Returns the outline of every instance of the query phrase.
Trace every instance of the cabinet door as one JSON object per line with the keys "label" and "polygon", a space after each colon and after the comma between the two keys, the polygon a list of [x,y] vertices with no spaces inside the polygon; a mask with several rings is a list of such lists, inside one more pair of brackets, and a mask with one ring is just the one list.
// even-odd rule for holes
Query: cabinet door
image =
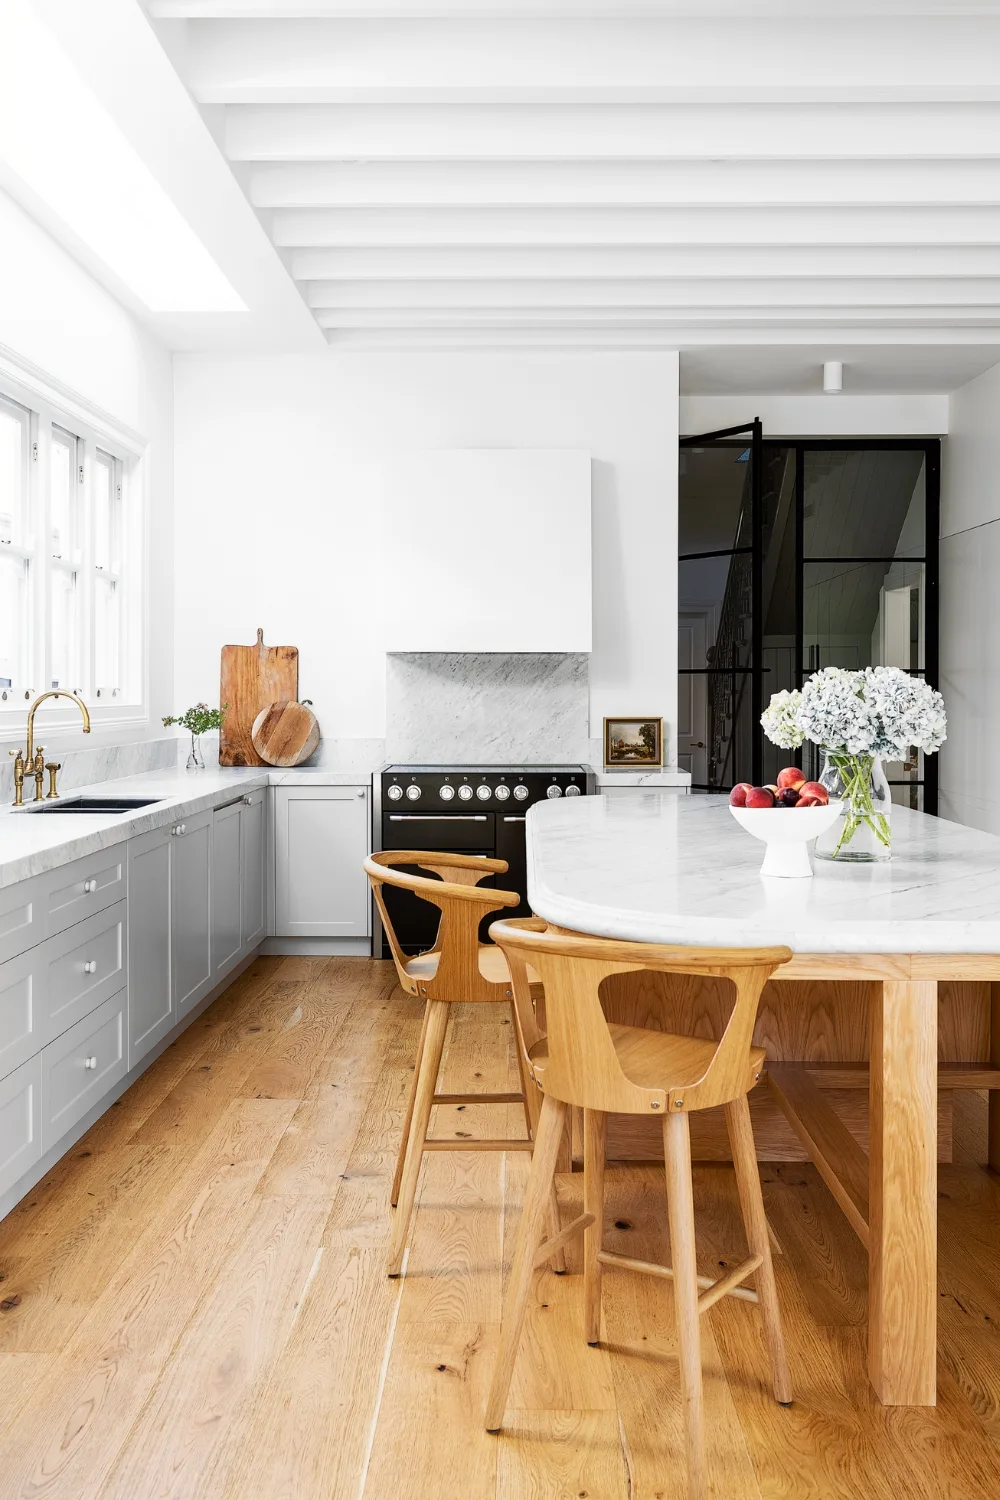
{"label": "cabinet door", "polygon": [[47,1152],[127,1071],[127,997],[124,988],[41,1051],[42,1095],[42,1149]]}
{"label": "cabinet door", "polygon": [[362,865],[369,848],[369,799],[366,787],[353,786],[331,787],[276,787],[275,792],[276,895],[276,927],[278,936],[364,937],[370,934],[368,883]]}
{"label": "cabinet door", "polygon": [[171,961],[174,1005],[177,1020],[184,1010],[207,994],[212,985],[211,944],[211,880],[212,810],[185,819],[173,828],[171,848]]}
{"label": "cabinet door", "polygon": [[241,814],[243,806],[242,800],[215,810],[213,816],[211,874],[212,890],[211,913],[212,980],[217,981],[238,961],[241,948]]}
{"label": "cabinet door", "polygon": [[130,840],[128,846],[128,951],[129,1065],[130,1069],[171,1029],[175,1020],[171,967],[171,860],[173,837],[170,828],[160,828]]}
{"label": "cabinet door", "polygon": [[241,911],[242,923],[241,942],[242,950],[245,954],[259,945],[265,936],[266,892],[265,869],[265,794],[262,789],[246,795],[240,816],[241,858]]}
{"label": "cabinet door", "polygon": [[0,1082],[0,1197],[42,1156],[41,1055],[37,1054]]}

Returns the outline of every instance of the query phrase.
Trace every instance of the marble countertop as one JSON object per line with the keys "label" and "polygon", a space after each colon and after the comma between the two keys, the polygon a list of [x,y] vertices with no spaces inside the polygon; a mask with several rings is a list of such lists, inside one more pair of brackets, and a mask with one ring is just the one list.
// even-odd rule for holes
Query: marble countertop
{"label": "marble countertop", "polygon": [[192,773],[178,767],[148,772],[90,786],[74,787],[62,800],[69,801],[80,796],[155,797],[155,804],[125,814],[41,815],[7,806],[0,810],[0,889],[176,820],[179,815],[189,816],[256,788],[271,785],[370,785],[369,771],[330,771],[322,769],[222,768],[216,766]]}
{"label": "marble countertop", "polygon": [[847,866],[815,859],[812,880],[763,878],[759,873],[765,846],[736,824],[723,797],[648,793],[640,798],[594,798],[539,804],[527,814],[528,898],[537,914],[558,925],[603,936],[653,942],[742,946],[782,943],[801,953],[1000,953],[1000,838],[896,806],[892,812],[892,860],[881,864]]}

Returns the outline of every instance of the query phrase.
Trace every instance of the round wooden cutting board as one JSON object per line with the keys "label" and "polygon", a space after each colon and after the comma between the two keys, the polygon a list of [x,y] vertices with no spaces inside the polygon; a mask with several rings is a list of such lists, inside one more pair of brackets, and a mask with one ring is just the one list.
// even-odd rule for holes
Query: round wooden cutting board
{"label": "round wooden cutting board", "polygon": [[286,700],[271,703],[258,714],[252,725],[251,737],[254,748],[265,763],[278,767],[293,767],[307,760],[316,749],[320,736],[318,721],[309,707],[299,702]]}

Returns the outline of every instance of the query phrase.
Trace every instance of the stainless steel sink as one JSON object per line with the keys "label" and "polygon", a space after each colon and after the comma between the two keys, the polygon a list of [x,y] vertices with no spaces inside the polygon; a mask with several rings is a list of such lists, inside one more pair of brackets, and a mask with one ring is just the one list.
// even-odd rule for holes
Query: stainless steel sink
{"label": "stainless steel sink", "polygon": [[45,814],[109,815],[126,813],[155,804],[164,799],[97,797],[82,796],[61,801],[32,806],[25,810],[36,815]]}

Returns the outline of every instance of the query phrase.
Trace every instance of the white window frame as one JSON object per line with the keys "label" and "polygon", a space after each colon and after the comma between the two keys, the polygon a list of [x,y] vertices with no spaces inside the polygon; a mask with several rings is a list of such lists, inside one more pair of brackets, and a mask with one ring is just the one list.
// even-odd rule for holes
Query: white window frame
{"label": "white window frame", "polygon": [[[23,735],[26,712],[32,700],[49,689],[52,679],[51,622],[51,581],[53,572],[49,472],[52,427],[76,439],[77,479],[82,488],[83,537],[76,537],[78,586],[81,590],[78,645],[80,681],[64,685],[81,691],[95,729],[148,723],[148,678],[146,440],[60,384],[0,349],[0,394],[30,412],[29,493],[31,593],[31,628],[28,648],[30,684],[0,698],[0,741],[19,742]],[[98,448],[114,461],[113,483],[121,486],[120,514],[121,547],[116,576],[119,599],[119,690],[111,701],[98,695],[94,675],[94,510],[91,491],[93,462]],[[47,730],[80,727],[79,710],[66,699],[48,699],[39,711],[35,726]]]}

